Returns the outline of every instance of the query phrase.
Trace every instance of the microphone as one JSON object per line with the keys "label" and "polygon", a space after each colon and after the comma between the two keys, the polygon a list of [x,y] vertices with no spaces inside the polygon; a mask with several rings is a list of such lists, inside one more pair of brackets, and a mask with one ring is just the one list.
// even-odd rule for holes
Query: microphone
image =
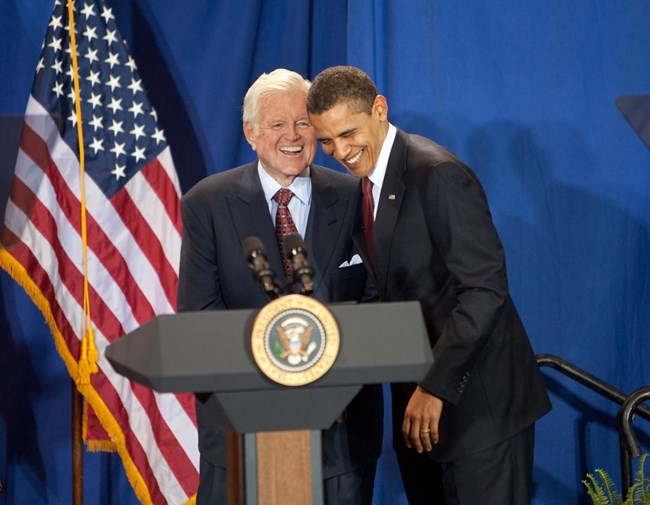
{"label": "microphone", "polygon": [[266,252],[262,242],[257,236],[250,236],[243,241],[243,249],[249,265],[253,272],[253,277],[255,281],[260,283],[266,293],[272,300],[279,296],[279,289],[274,280],[274,272],[267,260]]}
{"label": "microphone", "polygon": [[301,293],[305,295],[310,295],[313,291],[313,284],[312,280],[314,272],[307,259],[307,253],[305,244],[299,233],[288,234],[284,239],[284,250],[287,257],[291,262],[293,267],[293,281],[302,285]]}

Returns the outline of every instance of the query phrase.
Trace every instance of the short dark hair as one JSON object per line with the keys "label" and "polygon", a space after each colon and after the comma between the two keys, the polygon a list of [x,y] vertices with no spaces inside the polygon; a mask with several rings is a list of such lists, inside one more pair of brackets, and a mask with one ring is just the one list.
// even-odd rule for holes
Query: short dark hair
{"label": "short dark hair", "polygon": [[308,113],[320,114],[329,110],[340,103],[346,103],[351,113],[371,113],[374,101],[378,93],[375,85],[368,75],[356,67],[348,66],[334,66],[324,70],[316,76],[308,93],[307,106]]}

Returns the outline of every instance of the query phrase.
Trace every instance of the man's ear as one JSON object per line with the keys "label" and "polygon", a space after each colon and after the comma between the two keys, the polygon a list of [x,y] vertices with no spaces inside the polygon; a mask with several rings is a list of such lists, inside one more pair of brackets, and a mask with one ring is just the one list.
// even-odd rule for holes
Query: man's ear
{"label": "man's ear", "polygon": [[388,107],[386,98],[382,95],[376,95],[373,105],[373,112],[378,114],[381,121],[387,120]]}
{"label": "man's ear", "polygon": [[243,125],[243,131],[246,138],[246,139],[251,146],[251,147],[255,152],[256,148],[256,144],[253,125],[249,122],[244,122]]}

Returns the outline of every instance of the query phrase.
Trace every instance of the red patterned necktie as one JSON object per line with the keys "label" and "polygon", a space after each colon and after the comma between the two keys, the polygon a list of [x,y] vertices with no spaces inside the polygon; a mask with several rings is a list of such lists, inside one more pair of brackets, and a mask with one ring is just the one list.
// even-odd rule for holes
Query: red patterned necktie
{"label": "red patterned necktie", "polygon": [[370,261],[371,266],[375,271],[375,259],[373,239],[374,225],[374,203],[372,191],[373,185],[372,181],[367,177],[362,177],[362,211],[363,229],[368,257]]}
{"label": "red patterned necktie", "polygon": [[288,207],[289,202],[294,195],[288,188],[280,188],[272,198],[278,203],[278,207],[275,220],[275,231],[283,263],[285,277],[289,278],[292,274],[292,266],[291,262],[287,257],[284,250],[284,237],[290,234],[297,233],[297,229],[295,225]]}

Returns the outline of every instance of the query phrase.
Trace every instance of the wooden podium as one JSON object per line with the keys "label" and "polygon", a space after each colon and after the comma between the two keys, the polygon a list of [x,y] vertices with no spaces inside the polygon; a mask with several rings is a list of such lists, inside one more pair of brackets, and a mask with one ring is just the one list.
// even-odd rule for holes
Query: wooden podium
{"label": "wooden podium", "polygon": [[[363,304],[333,304],[328,306],[338,325],[340,333],[340,349],[334,365],[324,376],[310,384],[302,386],[283,386],[268,379],[257,367],[251,352],[251,330],[258,310],[200,311],[159,316],[107,347],[106,357],[118,373],[159,392],[193,392],[209,409],[218,425],[230,431],[228,437],[229,505],[269,505],[288,503],[288,496],[297,496],[290,503],[323,504],[321,462],[320,430],[329,428],[363,385],[393,382],[410,382],[420,380],[430,367],[433,360],[419,302],[390,302]],[[240,438],[232,433],[244,434],[243,449],[239,442]]]}

